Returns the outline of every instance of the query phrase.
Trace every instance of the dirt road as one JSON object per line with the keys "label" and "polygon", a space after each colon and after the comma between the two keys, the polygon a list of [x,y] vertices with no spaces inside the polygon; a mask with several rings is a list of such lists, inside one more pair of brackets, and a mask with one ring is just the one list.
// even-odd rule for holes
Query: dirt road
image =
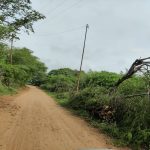
{"label": "dirt road", "polygon": [[72,115],[67,111],[62,108],[55,103],[54,100],[47,95],[39,89],[30,86],[29,89],[15,97],[11,101],[11,98],[7,98],[0,102],[0,150],[79,150],[83,148],[111,148],[116,149],[110,144],[108,139],[102,134],[98,133],[98,131],[88,126],[86,122]]}

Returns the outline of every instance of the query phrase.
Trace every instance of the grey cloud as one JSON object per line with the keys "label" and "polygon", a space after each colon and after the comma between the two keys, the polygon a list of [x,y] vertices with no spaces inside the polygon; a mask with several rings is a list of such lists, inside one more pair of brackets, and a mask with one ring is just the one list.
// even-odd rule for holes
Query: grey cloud
{"label": "grey cloud", "polygon": [[92,69],[93,70],[107,70],[112,71],[119,72],[130,66],[130,65],[136,58],[149,56],[150,40],[150,22],[149,18],[150,14],[150,1],[148,0],[83,0],[78,4],[64,12],[61,10],[64,10],[77,1],[75,0],[67,0],[62,6],[55,10],[54,8],[60,3],[64,0],[45,0],[44,2],[39,0],[33,0],[33,6],[37,9],[45,14],[47,18],[46,20],[38,22],[34,26],[36,33],[30,36],[23,34],[21,36],[21,40],[15,43],[16,46],[25,46],[33,50],[35,55],[37,55],[41,60],[45,62],[47,66],[51,69],[63,67],[70,67],[74,69],[78,69],[79,68],[83,42],[85,29],[83,27],[81,30],[62,34],[57,34],[64,31],[84,25],[89,22],[90,28],[88,34],[87,40],[85,57],[83,65],[83,69],[86,70]]}

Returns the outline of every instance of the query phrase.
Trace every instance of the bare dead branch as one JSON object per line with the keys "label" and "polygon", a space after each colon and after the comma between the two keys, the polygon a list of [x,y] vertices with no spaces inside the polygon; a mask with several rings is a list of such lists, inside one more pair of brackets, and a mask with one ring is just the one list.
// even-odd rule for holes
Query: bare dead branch
{"label": "bare dead branch", "polygon": [[130,78],[136,73],[139,72],[137,71],[143,72],[143,70],[146,70],[148,73],[148,67],[150,67],[150,61],[144,61],[150,59],[150,57],[146,57],[148,58],[138,59],[136,59],[133,63],[128,71],[123,77],[118,80],[114,86],[116,88],[122,83],[126,80]]}

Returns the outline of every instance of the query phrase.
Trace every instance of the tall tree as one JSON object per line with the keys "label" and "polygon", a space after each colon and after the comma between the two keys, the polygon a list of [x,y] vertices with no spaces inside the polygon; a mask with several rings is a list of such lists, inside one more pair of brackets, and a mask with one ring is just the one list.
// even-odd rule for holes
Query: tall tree
{"label": "tall tree", "polygon": [[27,32],[28,34],[31,30],[31,32],[34,32],[33,27],[33,23],[41,19],[43,19],[46,17],[40,13],[32,8],[30,0],[0,0],[0,36],[1,34],[0,39],[2,39],[6,37],[12,38],[12,34],[15,38],[20,30],[23,30]]}
{"label": "tall tree", "polygon": [[8,38],[11,42],[10,54],[10,63],[12,63],[12,52],[13,40],[15,39],[19,39],[18,34],[21,30],[23,30],[29,34],[29,32],[34,32],[33,25],[33,23],[37,21],[45,18],[45,16],[40,13],[32,8],[30,0],[0,0],[0,41],[7,39],[8,41]]}

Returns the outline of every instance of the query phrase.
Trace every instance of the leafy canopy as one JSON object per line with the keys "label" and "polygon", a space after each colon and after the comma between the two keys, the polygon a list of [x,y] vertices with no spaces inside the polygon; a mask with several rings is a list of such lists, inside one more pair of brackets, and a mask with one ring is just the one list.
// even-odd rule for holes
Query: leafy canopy
{"label": "leafy canopy", "polygon": [[0,83],[2,83],[2,84],[10,87],[23,85],[30,82],[31,83],[35,85],[41,85],[44,79],[45,81],[47,68],[44,63],[43,63],[35,56],[34,56],[32,51],[26,48],[14,48],[13,51],[13,57],[14,57],[13,61],[13,65],[8,64],[8,50],[9,50],[7,45],[3,44],[0,43]]}
{"label": "leafy canopy", "polygon": [[31,5],[31,1],[29,0],[0,0],[0,40],[6,39],[7,38],[11,38],[12,36],[17,37],[17,33],[22,29],[28,33],[31,31],[32,32],[34,32],[33,27],[33,23],[37,21],[45,18],[45,16],[40,13],[32,8]]}

